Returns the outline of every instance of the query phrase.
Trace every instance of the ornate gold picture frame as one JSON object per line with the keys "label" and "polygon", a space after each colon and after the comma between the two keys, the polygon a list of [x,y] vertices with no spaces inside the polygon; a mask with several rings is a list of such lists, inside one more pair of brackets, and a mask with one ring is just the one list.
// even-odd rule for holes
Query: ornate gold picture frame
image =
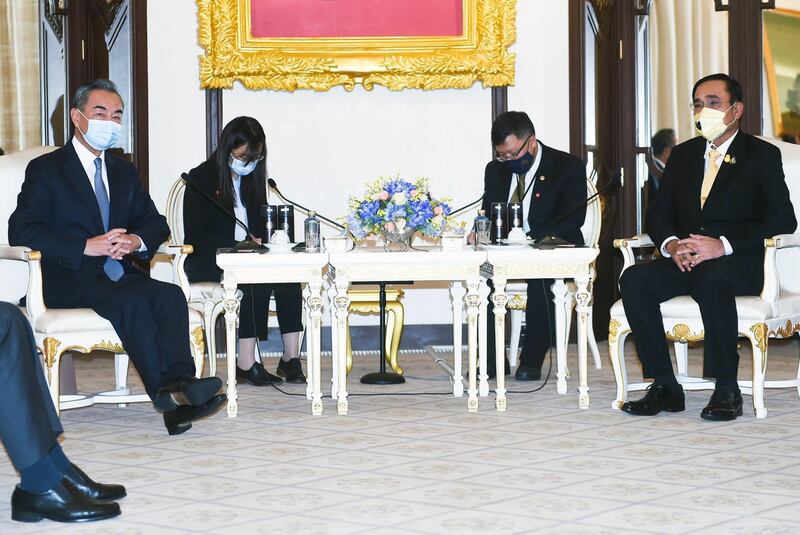
{"label": "ornate gold picture frame", "polygon": [[[253,36],[253,8],[260,9],[274,0],[198,0],[198,40],[206,52],[199,57],[201,88],[230,88],[237,79],[247,88],[292,91],[299,89],[327,90],[340,84],[350,91],[359,83],[369,90],[377,83],[395,91],[409,88],[422,89],[467,88],[479,80],[484,87],[511,85],[514,79],[514,55],[507,50],[515,40],[516,0],[461,0],[462,21],[460,35],[406,35],[313,37]],[[295,5],[307,3],[310,10],[322,0],[293,0]]]}
{"label": "ornate gold picture frame", "polygon": [[775,136],[791,135],[800,136],[800,56],[797,52],[798,38],[800,34],[800,11],[784,9],[763,11],[763,44],[765,69]]}

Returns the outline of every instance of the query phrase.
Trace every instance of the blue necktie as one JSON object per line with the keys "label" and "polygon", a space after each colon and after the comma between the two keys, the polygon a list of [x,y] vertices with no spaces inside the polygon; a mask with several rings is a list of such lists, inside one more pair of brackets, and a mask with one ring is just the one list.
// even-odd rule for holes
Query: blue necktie
{"label": "blue necktie", "polygon": [[[95,193],[99,206],[103,224],[104,231],[108,231],[110,207],[109,206],[109,197],[104,183],[102,177],[102,159],[98,157],[94,161],[96,169],[94,179]],[[117,281],[124,275],[124,268],[120,262],[107,256],[103,268],[105,272],[111,280]]]}

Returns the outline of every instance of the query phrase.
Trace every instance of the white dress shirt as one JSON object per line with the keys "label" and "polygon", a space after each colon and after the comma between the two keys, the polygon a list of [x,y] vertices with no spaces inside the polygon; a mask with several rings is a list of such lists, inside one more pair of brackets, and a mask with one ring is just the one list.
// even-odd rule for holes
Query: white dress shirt
{"label": "white dress shirt", "polygon": [[[712,149],[712,145],[719,154],[716,160],[718,168],[722,165],[725,156],[732,142],[738,133],[738,129],[731,137],[719,146],[713,146],[711,142],[707,141],[706,148],[704,155],[705,164],[704,165],[704,174],[708,167],[710,156],[709,154]],[[671,236],[663,241],[660,249],[663,257],[667,258],[671,256],[666,249],[666,246],[671,240],[678,239],[677,236]],[[725,256],[732,254],[733,250],[731,244],[725,236],[720,236],[720,240],[722,241],[725,251]]]}
{"label": "white dress shirt", "polygon": [[[525,233],[530,232],[529,215],[531,204],[531,199],[536,183],[536,173],[541,162],[542,148],[537,139],[537,152],[531,167],[525,175],[526,191],[525,196],[521,201],[523,213],[522,215],[523,229]],[[511,198],[518,189],[518,184],[517,177],[514,173],[512,177],[508,198],[508,202],[511,203]]]}
{"label": "white dress shirt", "polygon": [[[109,187],[107,169],[105,159],[105,151],[101,151],[100,155],[96,156],[79,141],[76,136],[72,136],[72,143],[81,164],[85,171],[93,192],[95,189],[95,185],[94,180],[96,169],[94,161],[98,156],[101,160],[101,172],[102,178],[109,200],[110,206],[111,192]],[[137,252],[147,251],[146,245],[138,235],[130,234],[139,238],[141,244]]]}

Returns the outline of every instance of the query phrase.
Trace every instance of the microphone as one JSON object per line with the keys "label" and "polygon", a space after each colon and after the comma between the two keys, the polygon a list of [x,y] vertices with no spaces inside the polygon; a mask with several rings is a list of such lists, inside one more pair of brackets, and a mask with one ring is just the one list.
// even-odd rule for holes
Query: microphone
{"label": "microphone", "polygon": [[542,249],[549,249],[565,245],[571,245],[569,242],[553,234],[552,229],[559,223],[563,221],[588,205],[600,196],[611,193],[615,193],[621,184],[621,174],[618,172],[612,176],[611,180],[601,187],[592,195],[582,202],[578,204],[551,222],[546,236],[536,242],[531,246]]}
{"label": "microphone", "polygon": [[456,215],[472,207],[476,204],[482,201],[485,195],[481,195],[480,197],[473,201],[453,211],[449,214],[449,218]]}
{"label": "microphone", "polygon": [[251,250],[267,250],[267,247],[257,242],[257,238],[251,233],[247,225],[238,218],[234,213],[213,197],[206,192],[191,180],[188,174],[184,172],[180,174],[185,184],[189,186],[195,191],[218,208],[224,213],[229,216],[245,230],[249,239],[236,243],[233,249],[234,251]]}
{"label": "microphone", "polygon": [[[267,182],[270,188],[274,189],[278,195],[281,199],[289,204],[292,204],[303,210],[307,212],[311,212],[312,210],[298,203],[291,200],[284,196],[277,186],[276,181],[272,178],[268,178]],[[322,215],[318,212],[316,212],[316,216],[320,219],[337,228],[343,230],[347,230],[344,226]]]}

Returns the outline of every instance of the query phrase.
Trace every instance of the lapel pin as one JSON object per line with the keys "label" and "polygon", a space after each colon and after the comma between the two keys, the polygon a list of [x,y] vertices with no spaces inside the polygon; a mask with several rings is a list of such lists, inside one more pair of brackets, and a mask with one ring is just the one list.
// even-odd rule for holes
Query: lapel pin
{"label": "lapel pin", "polygon": [[736,163],[736,161],[735,157],[730,155],[731,154],[726,154],[724,158],[724,162],[727,163],[732,164],[732,165]]}
{"label": "lapel pin", "polygon": [[536,198],[540,198],[541,195],[538,191],[535,195]]}
{"label": "lapel pin", "polygon": [[547,178],[543,175],[542,175],[539,177],[540,181],[545,181],[546,179]]}

